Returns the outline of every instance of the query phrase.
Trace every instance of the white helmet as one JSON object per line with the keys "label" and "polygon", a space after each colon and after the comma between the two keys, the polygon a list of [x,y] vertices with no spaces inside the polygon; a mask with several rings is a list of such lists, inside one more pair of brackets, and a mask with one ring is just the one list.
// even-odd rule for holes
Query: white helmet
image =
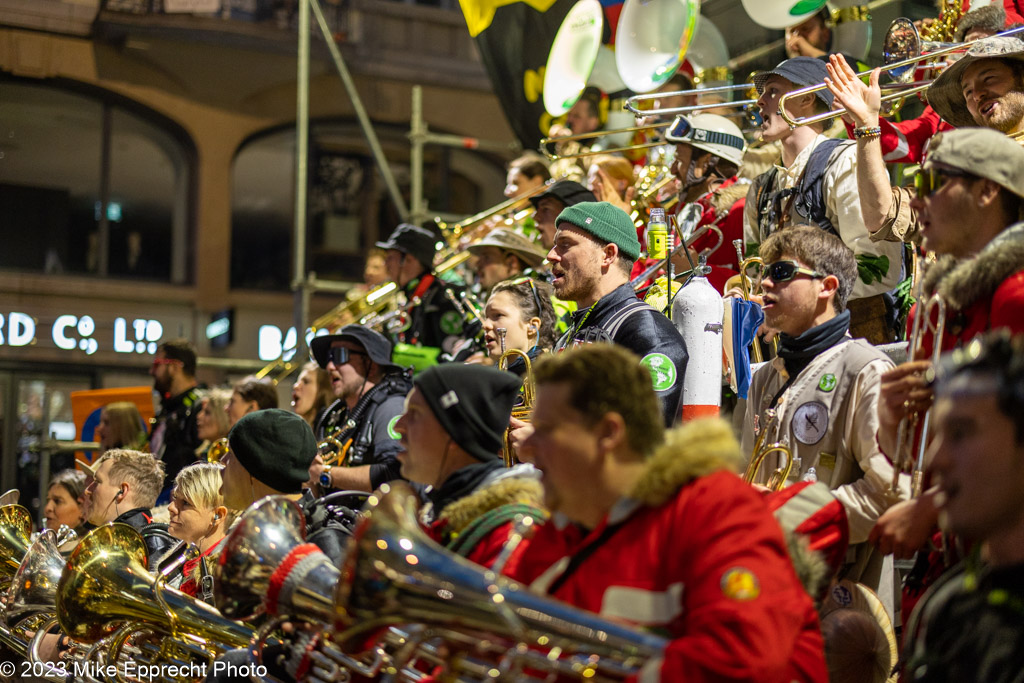
{"label": "white helmet", "polygon": [[740,166],[746,147],[746,141],[737,125],[725,117],[713,114],[697,114],[689,117],[678,115],[665,135],[667,141],[674,144],[686,144],[709,153]]}

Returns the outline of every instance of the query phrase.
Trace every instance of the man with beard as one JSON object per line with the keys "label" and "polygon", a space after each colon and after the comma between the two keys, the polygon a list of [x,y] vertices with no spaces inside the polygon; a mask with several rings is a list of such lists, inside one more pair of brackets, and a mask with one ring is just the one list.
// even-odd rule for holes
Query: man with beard
{"label": "man with beard", "polygon": [[[1024,148],[1005,135],[985,128],[967,128],[936,134],[915,183],[919,189],[913,205],[919,215],[924,249],[939,254],[938,260],[926,269],[923,297],[937,293],[947,305],[944,337],[936,341],[931,333],[924,333],[920,358],[930,358],[937,343],[946,351],[963,346],[986,330],[1005,328],[1017,333],[1024,332],[1024,223],[1018,223],[1024,203]],[[933,396],[925,378],[929,361],[907,362],[882,376],[877,439],[880,449],[892,460],[896,460],[899,422],[913,412],[922,413],[930,404]],[[926,487],[922,496],[896,505],[882,515],[871,535],[883,553],[894,552],[897,558],[910,558],[931,539],[942,540],[936,533],[938,492]],[[904,606],[905,614],[920,595],[948,566],[944,552],[921,553],[905,585]]]}
{"label": "man with beard", "polygon": [[[893,340],[894,302],[889,292],[898,284],[902,270],[902,248],[897,244],[873,242],[862,218],[857,183],[855,142],[830,139],[823,134],[830,121],[791,128],[781,116],[779,102],[783,95],[803,87],[821,83],[827,75],[825,62],[809,57],[796,57],[782,62],[773,70],[757,74],[754,80],[759,96],[757,102],[763,121],[761,130],[764,141],[781,141],[782,154],[781,165],[767,171],[755,180],[747,196],[744,220],[744,233],[748,251],[752,250],[774,232],[796,224],[812,224],[839,237],[856,255],[859,275],[850,298],[851,334],[879,344]],[[794,119],[831,110],[834,96],[827,89],[786,100],[786,112]]]}
{"label": "man with beard", "polygon": [[[1024,141],[1024,42],[1015,36],[995,36],[980,41],[971,47],[965,56],[943,71],[927,91],[929,103],[947,123],[959,128],[979,126],[994,129],[1019,142]],[[847,110],[858,131],[865,131],[858,138],[858,181],[865,224],[875,240],[916,241],[919,237],[911,200],[913,192],[906,188],[892,188],[884,160],[879,114],[880,96],[877,69],[868,84],[861,82],[847,65],[833,58],[828,68],[830,88],[836,98]]]}
{"label": "man with beard", "polygon": [[905,680],[932,683],[973,680],[1001,683],[1021,680],[1024,663],[1024,511],[1020,493],[1024,485],[1024,336],[1011,337],[1006,332],[992,333],[947,356],[940,365],[932,418],[936,428],[929,469],[942,493],[941,513],[946,527],[958,535],[984,544],[985,552],[973,555],[938,583],[919,606],[907,631]]}
{"label": "man with beard", "polygon": [[479,241],[469,245],[468,249],[475,258],[475,270],[482,300],[486,300],[488,294],[497,282],[518,276],[530,269],[536,269],[543,263],[545,255],[534,243],[511,229],[502,227],[494,229]]}
{"label": "man with beard", "polygon": [[329,407],[317,428],[319,440],[330,437],[340,443],[345,450],[344,466],[324,466],[319,456],[309,472],[325,492],[334,489],[346,490],[373,491],[386,482],[400,477],[396,455],[401,450],[395,425],[403,410],[404,398],[411,388],[409,378],[401,368],[391,362],[392,345],[383,335],[358,325],[346,325],[337,334],[315,337],[310,344],[311,354],[318,364],[327,371],[337,400]]}
{"label": "man with beard", "polygon": [[646,661],[634,679],[644,681],[827,681],[817,615],[790,562],[782,531],[759,495],[734,474],[742,456],[729,426],[722,420],[696,420],[666,433],[657,417],[657,402],[648,378],[632,353],[611,345],[592,345],[540,360],[536,369],[537,393],[533,431],[523,450],[542,472],[543,496],[553,515],[506,567],[507,575],[553,597],[612,620],[659,633],[670,640],[662,655]]}
{"label": "man with beard", "polygon": [[159,460],[163,461],[165,468],[165,478],[158,502],[168,502],[171,487],[177,474],[181,469],[197,460],[196,451],[202,443],[198,436],[196,420],[200,407],[200,390],[195,378],[196,366],[196,351],[192,344],[183,338],[162,343],[158,348],[149,371],[153,379],[154,390],[160,395],[160,409],[153,421],[149,439],[149,451]]}
{"label": "man with beard", "polygon": [[555,295],[560,299],[575,302],[579,309],[573,314],[568,330],[554,346],[556,352],[575,345],[596,342],[613,342],[633,351],[641,358],[641,364],[650,371],[653,384],[660,400],[665,424],[670,425],[680,417],[682,406],[682,385],[688,357],[684,340],[672,323],[661,313],[638,299],[629,282],[630,272],[640,253],[640,246],[632,220],[624,211],[606,202],[584,202],[565,208],[558,217],[554,244],[547,256],[551,263]]}
{"label": "man with beard", "polygon": [[[850,315],[844,306],[856,278],[856,263],[852,253],[838,238],[812,226],[795,226],[772,234],[761,246],[760,254],[765,263],[763,280],[765,324],[780,331],[778,356],[752,375],[743,430],[743,453],[754,454],[755,443],[787,443],[792,457],[788,484],[811,477],[827,484],[845,509],[853,553],[841,569],[840,578],[861,582],[876,592],[891,618],[894,613],[894,571],[891,557],[884,557],[865,542],[880,514],[893,502],[888,493],[894,470],[875,442],[880,376],[894,366],[885,353],[862,339],[854,340],[849,333]],[[763,485],[776,468],[787,464],[772,454],[762,463],[756,483]],[[908,498],[910,485],[906,482],[899,495]]]}

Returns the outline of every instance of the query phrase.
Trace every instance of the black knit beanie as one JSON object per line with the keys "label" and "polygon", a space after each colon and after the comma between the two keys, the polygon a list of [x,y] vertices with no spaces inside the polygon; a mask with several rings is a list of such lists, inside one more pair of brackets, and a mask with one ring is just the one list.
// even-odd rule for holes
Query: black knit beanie
{"label": "black knit beanie", "polygon": [[314,435],[308,423],[295,413],[279,409],[267,409],[253,412],[242,417],[231,429],[228,436],[230,448],[234,456],[252,477],[275,490],[287,494],[301,493],[302,485],[309,480],[309,468],[316,454],[317,447]]}
{"label": "black knit beanie", "polygon": [[450,363],[431,367],[415,376],[413,381],[443,428],[461,448],[480,461],[487,461],[499,458],[503,439],[521,383],[515,375],[487,366]]}

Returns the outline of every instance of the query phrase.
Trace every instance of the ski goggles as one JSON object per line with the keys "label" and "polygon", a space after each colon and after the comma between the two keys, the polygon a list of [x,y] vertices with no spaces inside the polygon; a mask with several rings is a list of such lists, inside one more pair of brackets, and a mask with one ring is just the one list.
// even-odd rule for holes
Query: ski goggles
{"label": "ski goggles", "polygon": [[329,349],[327,355],[328,363],[333,362],[336,367],[339,367],[348,362],[352,356],[364,356],[369,355],[363,352],[356,351],[343,347],[334,347]]}

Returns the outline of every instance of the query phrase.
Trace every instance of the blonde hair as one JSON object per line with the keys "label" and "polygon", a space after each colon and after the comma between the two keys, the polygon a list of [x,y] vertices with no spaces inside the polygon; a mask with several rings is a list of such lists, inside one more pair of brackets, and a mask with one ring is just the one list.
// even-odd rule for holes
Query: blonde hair
{"label": "blonde hair", "polygon": [[145,441],[146,433],[141,414],[135,403],[123,401],[106,404],[101,411],[106,414],[109,430],[109,435],[108,439],[113,448],[132,448],[140,445]]}
{"label": "blonde hair", "polygon": [[220,436],[226,436],[230,430],[230,423],[226,408],[232,394],[231,390],[225,388],[217,387],[208,390],[202,394],[201,399],[209,402],[209,411],[216,425],[217,431]]}
{"label": "blonde hair", "polygon": [[220,472],[224,467],[219,463],[197,462],[182,469],[175,478],[171,496],[181,496],[193,506],[206,509],[211,509],[223,504],[223,498],[220,492],[222,481]]}
{"label": "blonde hair", "polygon": [[627,187],[634,183],[634,168],[632,163],[623,157],[607,154],[597,156],[592,159],[591,166],[596,166],[605,173],[614,181],[623,181],[627,183]]}
{"label": "blonde hair", "polygon": [[112,464],[108,475],[117,483],[125,481],[132,485],[134,507],[152,508],[155,504],[163,485],[165,465],[151,454],[128,449],[109,449],[93,465],[98,469],[104,461],[110,460]]}

